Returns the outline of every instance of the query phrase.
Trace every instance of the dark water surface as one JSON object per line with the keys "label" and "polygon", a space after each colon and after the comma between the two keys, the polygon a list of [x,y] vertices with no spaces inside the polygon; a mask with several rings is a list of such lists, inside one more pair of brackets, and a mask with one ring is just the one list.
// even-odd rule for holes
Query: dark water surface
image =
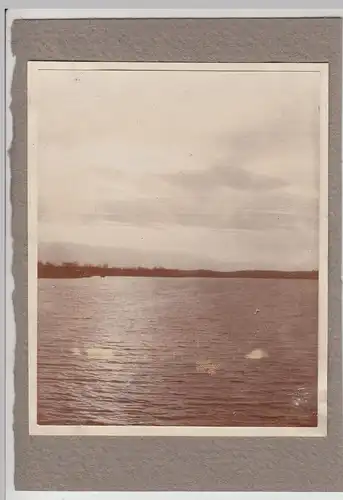
{"label": "dark water surface", "polygon": [[317,304],[318,282],[313,280],[270,279],[134,278],[121,277],[66,280],[39,279],[38,350],[38,423],[54,425],[177,425],[200,426],[316,426],[317,396]]}

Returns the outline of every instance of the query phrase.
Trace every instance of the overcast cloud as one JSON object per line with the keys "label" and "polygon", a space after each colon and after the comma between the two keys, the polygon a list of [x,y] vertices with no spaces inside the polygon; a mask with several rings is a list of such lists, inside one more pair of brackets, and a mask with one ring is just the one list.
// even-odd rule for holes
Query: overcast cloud
{"label": "overcast cloud", "polygon": [[130,72],[109,72],[41,71],[38,113],[39,195],[39,256],[44,260],[59,261],[68,259],[121,266],[139,265],[193,268],[204,267],[223,270],[238,269],[313,269],[318,267],[319,136],[319,75],[315,73]]}

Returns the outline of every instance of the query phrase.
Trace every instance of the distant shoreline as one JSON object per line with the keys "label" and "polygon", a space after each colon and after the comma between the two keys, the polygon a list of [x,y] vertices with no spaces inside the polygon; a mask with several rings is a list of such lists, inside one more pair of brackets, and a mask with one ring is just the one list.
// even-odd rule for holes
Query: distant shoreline
{"label": "distant shoreline", "polygon": [[123,268],[80,265],[72,263],[68,263],[60,265],[39,262],[37,268],[37,275],[38,279],[75,279],[95,277],[150,277],[173,278],[188,278],[192,277],[205,278],[244,278],[277,279],[307,279],[318,280],[318,271],[279,271],[275,270],[271,271],[259,270],[243,270],[226,272],[200,269],[198,270],[187,270],[156,268]]}

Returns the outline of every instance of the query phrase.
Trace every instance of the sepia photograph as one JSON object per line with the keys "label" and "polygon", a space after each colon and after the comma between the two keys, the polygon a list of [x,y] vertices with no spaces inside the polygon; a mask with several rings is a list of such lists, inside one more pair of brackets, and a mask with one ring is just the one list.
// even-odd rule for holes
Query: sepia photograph
{"label": "sepia photograph", "polygon": [[326,64],[126,63],[52,62],[28,62],[28,167],[29,401],[30,433],[47,435],[274,436],[325,436],[327,423],[328,133],[328,72]]}

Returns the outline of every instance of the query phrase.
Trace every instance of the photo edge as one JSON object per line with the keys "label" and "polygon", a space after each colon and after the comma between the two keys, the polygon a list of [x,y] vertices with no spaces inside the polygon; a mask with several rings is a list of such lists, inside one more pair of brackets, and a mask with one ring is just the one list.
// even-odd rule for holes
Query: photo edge
{"label": "photo edge", "polygon": [[[51,67],[58,65],[61,70],[65,69],[65,65],[81,66],[86,64],[91,66],[98,63],[91,62],[84,63],[76,61],[74,62],[70,61],[66,62],[60,61],[57,62],[53,61],[27,61],[28,103],[28,111],[30,107],[29,102],[29,96],[31,95],[30,86],[32,91],[32,77],[40,70],[50,66]],[[289,65],[296,66],[312,66],[314,69],[319,71],[325,80],[326,89],[325,90],[328,98],[328,91],[329,63],[247,63],[237,63],[242,66],[270,66],[275,65],[285,66]],[[32,400],[35,402],[36,408],[36,414],[37,412],[37,400],[34,400],[37,396],[37,388],[32,391],[32,377],[35,377],[35,383],[36,385],[37,367],[34,368],[34,372],[32,372],[32,361],[36,361],[37,354],[32,355],[30,347],[30,343],[32,339],[29,338],[28,358],[29,362],[29,381],[31,373],[31,381],[29,384],[29,409],[31,409]],[[29,426],[31,435],[58,435],[60,434],[47,434],[42,428],[53,427],[50,432],[58,431],[59,426],[41,426],[37,424],[37,420],[31,416],[34,413],[30,411],[30,425]],[[147,65],[164,65],[169,64],[172,66],[173,64],[178,65],[183,64],[193,66],[206,65],[209,63],[161,63],[157,62],[150,63],[128,62],[130,63],[122,62],[123,63],[112,63],[120,67],[129,64],[133,66],[138,65],[144,66]],[[28,181],[28,186],[32,181],[31,175],[32,171],[32,165],[33,161],[31,156],[28,155]],[[225,436],[238,437],[242,436],[259,437],[259,434],[240,434],[238,431],[237,435],[236,433],[231,434],[221,434],[221,436]],[[317,427],[318,431],[320,430],[321,436],[327,436],[327,420],[323,424]],[[83,436],[98,435],[97,433],[90,434],[86,431],[85,433],[75,434],[72,429],[71,432],[66,434],[67,435]],[[157,432],[156,434],[147,434],[141,433],[140,435],[136,434],[136,436],[150,436],[154,435],[159,436],[170,436],[170,434],[165,434]],[[327,98],[326,100],[325,106],[326,119],[328,122],[329,103]],[[325,397],[327,402],[327,360],[326,358],[325,384],[326,388]],[[131,436],[135,434],[110,433],[109,436],[125,436],[123,435]],[[202,434],[203,437],[214,437],[220,434]],[[226,65],[237,66],[237,64],[225,63],[213,63],[217,66],[221,64]],[[182,434],[173,434],[174,437],[181,436],[188,437],[188,435]],[[93,428],[91,426],[81,426],[84,430]],[[35,272],[35,289],[37,289],[37,277]],[[327,355],[328,348],[327,344],[328,338],[326,338],[326,343],[325,347]],[[30,128],[29,126],[30,122],[29,113],[28,114],[28,133]],[[35,341],[37,345],[37,332],[35,327]],[[30,244],[28,240],[28,252],[30,256]],[[111,63],[99,63],[100,65],[113,64]],[[293,429],[299,429],[297,428],[290,427],[286,430]],[[28,210],[28,219],[30,216],[30,210]],[[94,71],[97,71],[98,67],[94,67]],[[328,268],[328,264],[326,261],[325,267]],[[34,253],[36,254],[37,249],[36,247]],[[32,225],[32,220],[28,223]],[[29,267],[28,272],[32,272]],[[154,426],[154,430],[159,428]],[[101,431],[99,435],[104,435]],[[29,157],[31,157],[31,161],[29,161]],[[327,317],[327,309],[325,312]],[[326,407],[326,415],[327,413],[327,405]],[[323,404],[323,399],[320,400]],[[327,288],[327,282],[325,284]],[[191,433],[189,437],[192,437]],[[33,399],[31,395],[33,394]]]}

